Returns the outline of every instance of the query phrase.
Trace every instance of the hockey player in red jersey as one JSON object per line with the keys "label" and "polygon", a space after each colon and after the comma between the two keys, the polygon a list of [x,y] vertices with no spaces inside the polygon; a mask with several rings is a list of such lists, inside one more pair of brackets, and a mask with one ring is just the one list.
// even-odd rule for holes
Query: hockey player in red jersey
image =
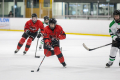
{"label": "hockey player in red jersey", "polygon": [[[24,50],[23,54],[26,54],[26,52],[28,51],[31,45],[32,41],[35,39],[36,36],[37,36],[37,38],[40,38],[43,32],[44,32],[44,27],[42,22],[40,20],[37,20],[37,14],[34,13],[32,14],[32,19],[31,19],[30,20],[26,22],[25,27],[24,27],[24,32],[21,39],[20,40],[17,46],[17,49],[15,51],[16,54],[20,49],[24,43],[26,39],[27,39],[27,42],[25,47],[25,50]],[[41,33],[38,34],[38,30],[41,29]],[[28,38],[28,39],[27,38]]]}
{"label": "hockey player in red jersey", "polygon": [[[56,19],[52,18],[49,20],[49,25],[44,28],[44,54],[48,57],[54,55],[55,55],[59,58],[58,59],[63,66],[64,68],[66,65],[66,64],[64,60],[64,57],[60,50],[59,45],[60,47],[59,40],[62,40],[66,38],[66,35],[61,26],[56,24],[57,20],[56,22]],[[51,50],[51,46],[52,48],[55,50]],[[48,54],[47,52],[48,50]]]}

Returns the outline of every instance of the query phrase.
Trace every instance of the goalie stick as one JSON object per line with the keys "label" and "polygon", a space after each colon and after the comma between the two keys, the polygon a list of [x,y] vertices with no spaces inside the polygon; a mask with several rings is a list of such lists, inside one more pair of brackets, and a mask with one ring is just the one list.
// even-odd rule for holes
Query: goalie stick
{"label": "goalie stick", "polygon": [[107,44],[102,46],[90,49],[91,48],[88,48],[83,42],[83,46],[86,50],[90,51],[101,48],[112,44],[112,43]]}

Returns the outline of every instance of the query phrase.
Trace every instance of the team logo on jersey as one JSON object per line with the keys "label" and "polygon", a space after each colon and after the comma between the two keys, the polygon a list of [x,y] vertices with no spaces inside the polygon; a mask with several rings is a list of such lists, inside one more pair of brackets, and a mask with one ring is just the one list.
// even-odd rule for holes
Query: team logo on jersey
{"label": "team logo on jersey", "polygon": [[33,31],[37,30],[36,27],[32,26],[29,28]]}

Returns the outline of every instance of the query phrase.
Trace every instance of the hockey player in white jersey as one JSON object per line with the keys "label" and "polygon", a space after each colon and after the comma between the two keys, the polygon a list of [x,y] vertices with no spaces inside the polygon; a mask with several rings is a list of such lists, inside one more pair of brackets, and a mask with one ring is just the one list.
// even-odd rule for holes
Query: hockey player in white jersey
{"label": "hockey player in white jersey", "polygon": [[[116,55],[119,49],[119,55],[120,53],[120,11],[119,10],[115,10],[113,14],[114,18],[114,20],[110,23],[109,28],[109,32],[112,38],[112,46],[110,52],[109,61],[106,65],[106,67],[108,67],[112,66],[113,63],[115,59]],[[120,63],[119,61],[119,65],[120,67]]]}
{"label": "hockey player in white jersey", "polygon": [[49,17],[47,16],[44,17],[44,23],[43,21],[44,27],[48,26],[49,22]]}
{"label": "hockey player in white jersey", "polygon": [[[48,26],[49,22],[49,17],[47,16],[44,17],[44,22],[42,22],[44,26],[44,27]],[[40,43],[39,49],[42,49],[42,46],[44,42],[43,38]]]}

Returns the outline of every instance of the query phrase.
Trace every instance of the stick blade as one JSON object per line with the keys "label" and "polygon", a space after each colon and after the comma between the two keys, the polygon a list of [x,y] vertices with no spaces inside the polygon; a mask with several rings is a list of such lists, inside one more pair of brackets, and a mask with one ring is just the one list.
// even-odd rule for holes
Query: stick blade
{"label": "stick blade", "polygon": [[40,56],[35,56],[35,58],[40,58]]}
{"label": "stick blade", "polygon": [[83,46],[86,50],[90,51],[90,50],[83,42]]}
{"label": "stick blade", "polygon": [[37,70],[38,73],[39,69],[39,67]]}

